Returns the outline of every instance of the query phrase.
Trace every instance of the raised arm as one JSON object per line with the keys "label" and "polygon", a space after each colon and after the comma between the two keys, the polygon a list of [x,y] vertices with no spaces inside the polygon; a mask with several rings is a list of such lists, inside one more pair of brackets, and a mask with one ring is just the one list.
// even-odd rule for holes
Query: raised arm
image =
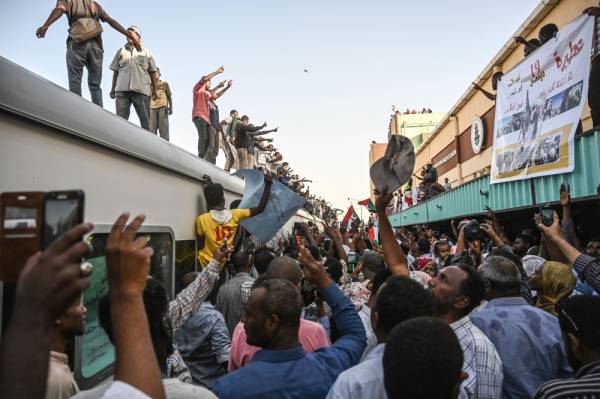
{"label": "raised arm", "polygon": [[221,66],[218,68],[213,72],[209,73],[209,74],[202,77],[202,78],[203,81],[207,81],[224,72],[224,66]]}
{"label": "raised arm", "polygon": [[42,26],[37,29],[36,34],[37,38],[44,38],[49,27],[61,17],[65,12],[66,14],[66,9],[64,5],[59,3],[51,12],[46,21]]}
{"label": "raised arm", "polygon": [[392,227],[386,212],[386,208],[393,197],[393,193],[387,193],[385,187],[382,193],[376,192],[378,195],[375,202],[379,223],[379,234],[383,250],[385,262],[392,275],[396,275],[408,277],[410,276],[407,259],[400,245],[397,241]]}
{"label": "raised arm", "polygon": [[84,224],[71,229],[52,244],[48,249],[29,258],[19,278],[17,286],[14,309],[9,323],[1,342],[0,351],[0,398],[44,398],[48,373],[49,357],[55,322],[74,301],[89,284],[89,280],[80,275],[80,260],[89,253],[89,246],[82,241],[83,236],[91,231],[92,224]]}
{"label": "raised arm", "polygon": [[494,101],[496,100],[496,95],[491,93],[483,88],[477,84],[473,82],[472,83],[474,89],[480,91],[483,95],[489,99],[489,100]]}
{"label": "raised arm", "polygon": [[255,216],[262,213],[265,209],[269,198],[270,190],[273,181],[271,175],[264,175],[264,190],[260,201],[258,206],[250,209],[251,217]]}
{"label": "raised arm", "polygon": [[560,187],[560,202],[563,210],[562,215],[562,232],[564,237],[573,247],[578,248],[580,247],[580,244],[576,234],[575,227],[571,216],[570,203],[570,185],[565,185],[563,182]]}
{"label": "raised arm", "polygon": [[226,92],[227,92],[232,85],[233,81],[231,80],[229,80],[223,89],[219,91],[215,94],[215,100],[219,98]]}
{"label": "raised arm", "polygon": [[343,246],[343,242],[342,235],[339,231],[332,227],[326,224],[323,224],[326,233],[332,240],[336,249],[336,251],[342,260],[348,265],[348,256]]}
{"label": "raised arm", "polygon": [[299,256],[298,260],[303,264],[305,277],[319,288],[321,295],[326,301],[331,308],[334,317],[341,337],[337,340],[332,347],[322,352],[317,356],[321,356],[325,359],[332,358],[328,365],[337,373],[355,365],[358,362],[363,351],[366,346],[366,335],[364,327],[351,301],[343,294],[338,286],[332,282],[330,278],[326,273],[322,265],[315,260],[306,248],[301,247],[299,251]]}
{"label": "raised arm", "polygon": [[215,284],[218,280],[222,261],[228,250],[226,247],[221,247],[216,252],[213,258],[206,267],[198,275],[195,280],[191,283],[183,290],[169,303],[168,312],[173,330],[177,329],[185,324],[189,317],[198,311],[203,303],[210,294]]}
{"label": "raised arm", "polygon": [[108,23],[111,27],[131,40],[135,48],[139,51],[141,51],[141,44],[138,39],[136,35],[132,32],[128,31],[117,21],[105,13],[101,18],[104,22]]}
{"label": "raised arm", "polygon": [[165,394],[158,362],[154,351],[146,313],[143,300],[143,293],[150,267],[150,261],[153,251],[151,247],[147,247],[144,237],[134,238],[145,218],[143,214],[138,216],[125,228],[129,215],[125,213],[119,217],[113,226],[106,245],[107,261],[107,276],[111,299],[111,314],[116,345],[116,355],[115,380],[124,382],[140,390],[152,398],[165,399]]}

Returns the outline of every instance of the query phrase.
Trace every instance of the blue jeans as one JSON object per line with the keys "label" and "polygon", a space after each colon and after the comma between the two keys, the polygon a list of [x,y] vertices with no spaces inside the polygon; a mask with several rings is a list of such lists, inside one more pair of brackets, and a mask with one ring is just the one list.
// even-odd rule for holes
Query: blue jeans
{"label": "blue jeans", "polygon": [[150,131],[150,96],[145,95],[134,91],[117,91],[115,100],[116,110],[116,114],[121,117],[128,120],[129,118],[131,105],[133,104],[139,119],[142,128]]}
{"label": "blue jeans", "polygon": [[66,61],[67,65],[69,86],[70,91],[80,96],[82,95],[81,89],[81,85],[84,67],[88,69],[88,85],[92,102],[100,106],[103,106],[102,92],[101,88],[103,56],[103,50],[97,40],[93,39],[83,43],[78,44],[69,39],[67,43]]}

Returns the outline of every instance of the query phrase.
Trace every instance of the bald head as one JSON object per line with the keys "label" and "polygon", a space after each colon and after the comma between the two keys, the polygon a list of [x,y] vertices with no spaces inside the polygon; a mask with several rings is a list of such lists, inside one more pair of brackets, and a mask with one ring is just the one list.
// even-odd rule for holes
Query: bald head
{"label": "bald head", "polygon": [[287,256],[283,256],[275,259],[271,262],[266,272],[266,278],[271,279],[283,279],[288,281],[297,286],[300,284],[303,274],[299,262],[292,258]]}

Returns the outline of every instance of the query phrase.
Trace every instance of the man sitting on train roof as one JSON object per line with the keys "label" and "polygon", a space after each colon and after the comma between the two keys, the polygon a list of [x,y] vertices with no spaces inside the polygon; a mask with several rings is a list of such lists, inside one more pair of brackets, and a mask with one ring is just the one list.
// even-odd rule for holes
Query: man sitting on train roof
{"label": "man sitting on train roof", "polygon": [[[209,183],[204,189],[204,196],[206,200],[208,212],[197,217],[196,224],[196,229],[199,240],[199,246],[198,259],[202,268],[206,267],[217,249],[222,246],[225,242],[232,243],[240,223],[244,219],[255,216],[263,212],[267,204],[272,180],[271,175],[265,175],[264,179],[265,183],[265,188],[262,196],[260,202],[257,207],[249,209],[237,209],[229,210],[225,208],[225,199],[223,185],[216,183]],[[224,259],[221,265],[224,265],[225,261]]]}

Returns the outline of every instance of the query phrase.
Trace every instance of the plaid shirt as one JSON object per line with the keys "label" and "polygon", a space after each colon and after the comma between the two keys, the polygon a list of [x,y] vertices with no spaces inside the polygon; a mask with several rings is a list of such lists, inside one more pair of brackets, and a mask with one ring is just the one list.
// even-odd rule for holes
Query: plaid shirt
{"label": "plaid shirt", "polygon": [[[219,277],[220,264],[213,259],[209,263],[206,268],[202,270],[193,282],[180,292],[173,300],[169,302],[168,314],[170,319],[173,332],[184,325],[189,318],[199,310],[202,304],[209,295]],[[167,377],[176,378],[183,382],[192,383],[191,374],[179,351],[175,348],[174,352],[167,358]]]}
{"label": "plaid shirt", "polygon": [[460,391],[460,398],[478,398],[483,399],[488,398],[493,399],[502,397],[503,372],[501,360],[492,342],[470,321],[469,316],[466,316],[461,319],[451,324],[450,324],[458,338],[463,351],[464,358],[463,371],[468,374],[468,378],[461,384]]}
{"label": "plaid shirt", "polygon": [[199,310],[202,304],[209,295],[219,277],[219,273],[220,267],[219,263],[212,259],[207,266],[199,274],[196,279],[178,294],[173,300],[169,302],[169,307],[168,312],[172,327],[174,331],[183,326],[190,317]]}
{"label": "plaid shirt", "polygon": [[600,293],[600,258],[595,258],[586,254],[582,254],[578,256],[574,263],[574,269],[577,273],[579,277],[582,281],[587,282],[596,292]]}

